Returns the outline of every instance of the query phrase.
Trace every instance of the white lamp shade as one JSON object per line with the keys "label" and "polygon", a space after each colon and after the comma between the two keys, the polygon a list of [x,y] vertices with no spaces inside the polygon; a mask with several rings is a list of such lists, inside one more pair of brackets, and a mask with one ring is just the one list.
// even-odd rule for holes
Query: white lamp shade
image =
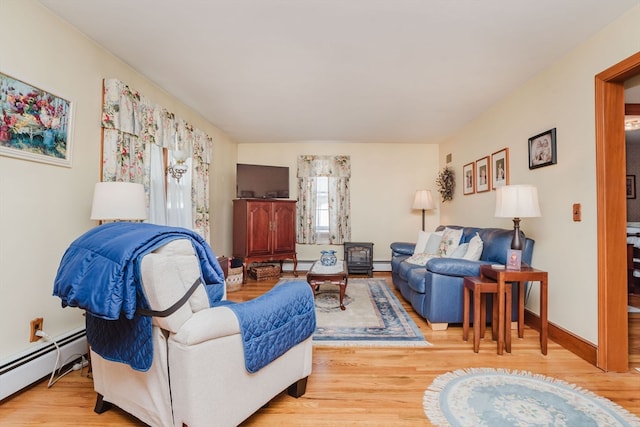
{"label": "white lamp shade", "polygon": [[540,217],[541,214],[539,206],[537,188],[531,185],[509,185],[496,188],[496,198],[495,217],[521,218],[532,217]]}
{"label": "white lamp shade", "polygon": [[91,220],[143,220],[147,218],[146,200],[145,199],[144,188],[142,184],[126,182],[99,182],[95,185],[91,215]]}
{"label": "white lamp shade", "polygon": [[430,190],[420,190],[416,191],[412,208],[414,209],[425,210],[434,209],[435,206],[432,197]]}

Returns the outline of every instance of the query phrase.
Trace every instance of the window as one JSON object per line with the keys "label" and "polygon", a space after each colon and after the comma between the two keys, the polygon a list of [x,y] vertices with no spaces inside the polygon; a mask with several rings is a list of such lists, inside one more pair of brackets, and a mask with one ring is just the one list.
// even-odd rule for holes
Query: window
{"label": "window", "polygon": [[321,156],[306,155],[298,157],[298,193],[297,216],[297,242],[304,244],[340,244],[350,240],[350,200],[349,193],[350,161],[349,156]]}

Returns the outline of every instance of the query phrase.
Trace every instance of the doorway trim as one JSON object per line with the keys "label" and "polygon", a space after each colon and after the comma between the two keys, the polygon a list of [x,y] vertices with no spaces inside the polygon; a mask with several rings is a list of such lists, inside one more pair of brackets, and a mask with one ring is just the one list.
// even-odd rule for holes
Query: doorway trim
{"label": "doorway trim", "polygon": [[640,74],[640,52],[595,75],[595,130],[596,150],[598,273],[598,355],[597,366],[605,371],[628,372],[628,337],[626,247],[626,162],[624,120],[625,111],[624,100],[624,82],[630,78]]}

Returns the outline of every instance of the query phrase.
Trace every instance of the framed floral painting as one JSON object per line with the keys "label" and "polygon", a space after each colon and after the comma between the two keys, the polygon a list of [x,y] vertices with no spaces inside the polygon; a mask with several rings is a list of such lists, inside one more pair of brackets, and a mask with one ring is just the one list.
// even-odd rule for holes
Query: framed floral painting
{"label": "framed floral painting", "polygon": [[509,185],[509,163],[508,148],[505,148],[492,154],[491,159],[492,184],[492,188],[495,189],[500,186]]}
{"label": "framed floral painting", "polygon": [[489,179],[490,181],[490,169],[489,156],[486,156],[476,161],[475,165],[476,175],[476,192],[479,193],[488,191],[491,189]]}
{"label": "framed floral painting", "polygon": [[72,103],[68,100],[4,74],[0,72],[0,155],[63,166],[71,167],[72,143],[71,139],[72,129]]}

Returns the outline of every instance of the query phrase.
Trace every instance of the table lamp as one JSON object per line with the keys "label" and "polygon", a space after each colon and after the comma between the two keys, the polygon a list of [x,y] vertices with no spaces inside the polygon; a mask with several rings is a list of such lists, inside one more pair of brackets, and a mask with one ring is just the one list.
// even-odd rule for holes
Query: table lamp
{"label": "table lamp", "polygon": [[135,221],[147,219],[146,199],[143,185],[129,182],[99,182],[95,184],[91,215],[89,219],[103,221]]}
{"label": "table lamp", "polygon": [[514,228],[514,232],[511,245],[511,249],[522,250],[523,244],[520,234],[519,224],[521,218],[534,217],[540,217],[541,214],[539,206],[537,188],[531,185],[508,185],[496,188],[496,200],[495,217],[508,217],[513,218]]}
{"label": "table lamp", "polygon": [[435,208],[430,190],[417,190],[414,199],[413,203],[412,208],[418,210],[422,210],[422,231],[425,231],[425,210],[430,210]]}

